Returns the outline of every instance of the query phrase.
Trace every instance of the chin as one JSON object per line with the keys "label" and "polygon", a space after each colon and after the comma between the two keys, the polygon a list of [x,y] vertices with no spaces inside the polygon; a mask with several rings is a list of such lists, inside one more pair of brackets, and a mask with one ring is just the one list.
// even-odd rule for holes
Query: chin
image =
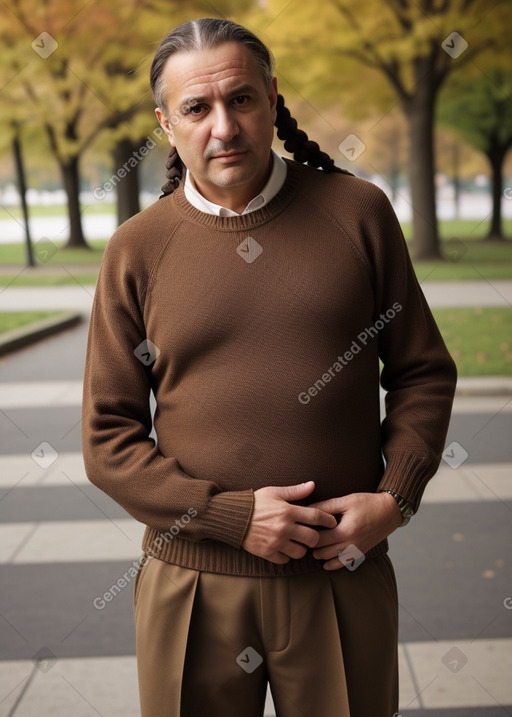
{"label": "chin", "polygon": [[253,172],[250,173],[239,171],[239,168],[231,168],[220,173],[210,180],[214,185],[223,187],[238,186],[249,182],[253,180],[255,175]]}

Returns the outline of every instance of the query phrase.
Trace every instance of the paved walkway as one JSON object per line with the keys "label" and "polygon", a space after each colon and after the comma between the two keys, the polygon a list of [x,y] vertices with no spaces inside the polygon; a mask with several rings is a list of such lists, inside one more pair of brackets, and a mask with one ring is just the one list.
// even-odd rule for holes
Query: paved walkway
{"label": "paved walkway", "polygon": [[[439,282],[423,282],[422,287],[431,308],[475,306],[512,308],[512,280],[483,281]],[[94,294],[94,286],[48,287],[0,287],[0,311],[32,310],[38,308],[42,310],[65,309],[82,311],[85,313],[90,311]]]}
{"label": "paved walkway", "polygon": [[[9,451],[0,456],[0,566],[5,577],[0,669],[0,717],[70,717],[139,717],[136,665],[132,641],[131,599],[133,587],[130,583],[106,605],[102,597],[139,557],[143,527],[88,483],[79,450],[59,451],[51,430],[52,416],[65,409],[80,415],[80,380],[3,381],[1,382],[0,415],[17,424],[21,435],[9,442]],[[462,445],[451,441],[436,477],[428,485],[420,511],[409,528],[392,536],[391,554],[396,565],[400,590],[400,715],[407,716],[497,717],[512,705],[512,635],[506,619],[512,606],[507,574],[503,569],[512,492],[512,455],[508,449],[494,458],[501,462],[479,462],[483,454],[473,440],[468,460],[459,465],[453,459]],[[459,431],[459,440],[469,448],[471,438],[497,416],[510,422],[512,399],[498,397],[456,398],[453,420],[476,421],[476,429]],[[46,446],[34,446],[41,438],[29,433],[34,415],[46,417]],[[430,587],[426,600],[423,584],[417,593],[415,583],[426,578]],[[275,715],[269,692],[264,716]],[[436,596],[440,594],[440,613],[436,614]],[[467,579],[471,576],[471,594],[467,594]],[[458,585],[464,600],[452,591]],[[34,450],[19,450],[25,443]],[[464,561],[464,541],[469,561]],[[428,560],[423,551],[428,540]]]}
{"label": "paved walkway", "polygon": [[[0,569],[3,575],[0,610],[0,717],[92,717],[139,717],[131,603],[133,585],[129,585],[102,609],[93,600],[103,596],[139,557],[143,527],[87,481],[80,452],[81,377],[86,329],[86,325],[0,361]],[[498,717],[512,713],[512,602],[509,560],[512,458],[511,443],[512,392],[510,379],[461,379],[442,465],[427,488],[420,511],[409,527],[390,536],[391,554],[398,576],[400,603],[400,717]],[[7,288],[0,291],[0,311],[32,309],[73,309],[89,314],[94,287],[56,288]],[[512,281],[423,284],[430,306],[512,305]],[[275,715],[269,693],[265,716]]]}

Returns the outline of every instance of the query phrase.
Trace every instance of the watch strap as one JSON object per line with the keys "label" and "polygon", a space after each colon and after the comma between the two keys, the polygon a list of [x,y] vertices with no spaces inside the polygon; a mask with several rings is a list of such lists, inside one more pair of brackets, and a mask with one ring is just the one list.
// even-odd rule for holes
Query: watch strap
{"label": "watch strap", "polygon": [[394,498],[398,505],[403,517],[401,528],[408,524],[411,518],[414,514],[414,511],[411,505],[401,496],[394,491],[387,489],[383,491],[390,494]]}

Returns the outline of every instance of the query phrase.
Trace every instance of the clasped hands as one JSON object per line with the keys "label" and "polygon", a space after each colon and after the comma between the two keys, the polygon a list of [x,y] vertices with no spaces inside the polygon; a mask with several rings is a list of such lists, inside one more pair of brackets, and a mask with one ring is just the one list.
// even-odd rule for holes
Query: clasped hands
{"label": "clasped hands", "polygon": [[[241,546],[249,552],[277,564],[284,564],[303,557],[309,548],[313,549],[313,557],[324,561],[323,568],[327,570],[336,570],[344,567],[337,554],[353,544],[365,554],[402,524],[402,515],[396,502],[389,493],[355,493],[338,498],[334,498],[304,506],[293,505],[290,501],[304,499],[315,490],[314,480],[302,484],[282,487],[270,486],[255,491],[253,515]],[[335,514],[342,514],[340,522],[336,522]]]}

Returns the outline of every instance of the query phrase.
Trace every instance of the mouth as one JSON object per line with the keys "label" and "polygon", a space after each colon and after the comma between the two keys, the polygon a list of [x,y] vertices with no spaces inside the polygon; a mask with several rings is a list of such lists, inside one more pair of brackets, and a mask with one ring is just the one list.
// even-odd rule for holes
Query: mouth
{"label": "mouth", "polygon": [[211,158],[219,161],[223,163],[229,163],[238,161],[244,158],[248,151],[239,151],[225,152],[214,156]]}

